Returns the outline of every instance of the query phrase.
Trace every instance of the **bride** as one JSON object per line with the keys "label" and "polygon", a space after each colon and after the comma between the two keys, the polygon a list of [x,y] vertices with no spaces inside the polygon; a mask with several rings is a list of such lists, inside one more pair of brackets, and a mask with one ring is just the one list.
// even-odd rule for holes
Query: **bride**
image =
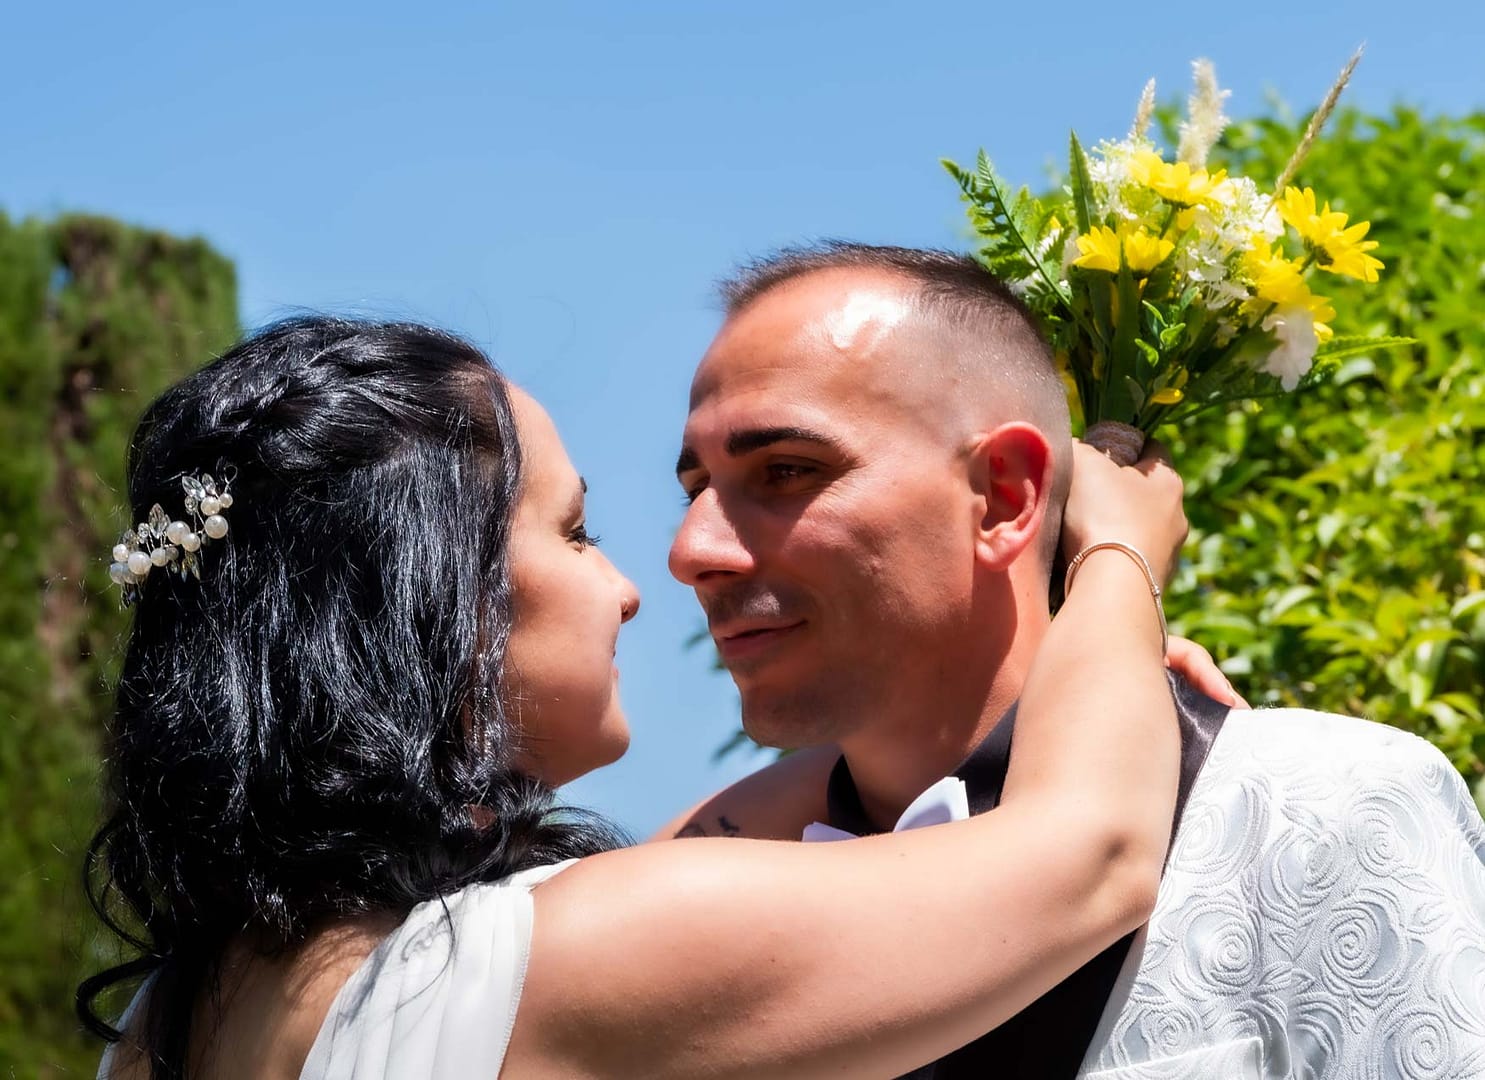
{"label": "bride", "polygon": [[[1179,741],[1148,587],[1136,564],[1115,552],[1088,558],[1028,677],[1003,805],[970,821],[831,845],[700,839],[628,847],[603,820],[553,803],[553,788],[618,758],[628,741],[612,663],[618,631],[639,609],[637,590],[596,549],[583,515],[583,485],[545,412],[466,341],[422,326],[306,317],[261,330],[163,394],[143,416],[128,457],[131,510],[158,527],[126,536],[113,573],[135,605],[107,752],[108,815],[89,850],[90,897],[133,957],[84,981],[78,1012],[109,1045],[100,1077],[559,1077],[894,1076],[941,1056],[1008,1018],[1149,916],[1171,830]],[[1123,470],[1080,447],[1064,531],[1068,554],[1105,538],[1137,546],[1164,579],[1185,532],[1178,479],[1151,457]],[[115,1029],[98,995],[114,988],[135,990]]]}

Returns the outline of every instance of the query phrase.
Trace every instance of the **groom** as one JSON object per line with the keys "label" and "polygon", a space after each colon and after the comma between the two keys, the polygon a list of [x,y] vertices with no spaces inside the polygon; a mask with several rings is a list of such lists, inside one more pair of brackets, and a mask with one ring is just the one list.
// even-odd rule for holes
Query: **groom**
{"label": "groom", "polygon": [[[696,591],[718,651],[741,692],[744,728],[761,744],[800,750],[707,801],[666,830],[672,835],[723,834],[796,840],[813,821],[855,834],[888,830],[917,797],[947,775],[963,779],[971,814],[995,807],[1014,735],[1014,704],[1048,621],[1046,600],[1071,460],[1065,393],[1039,332],[1017,298],[972,260],[935,252],[839,244],[785,254],[752,267],[726,287],[727,318],[696,373],[677,475],[691,504],[670,555],[673,574]],[[1107,951],[1016,1018],[913,1076],[1113,1077],[1198,1076],[1485,1076],[1485,826],[1445,759],[1420,739],[1376,724],[1299,710],[1234,711],[1174,680],[1184,746],[1176,832],[1156,911],[1147,927]],[[975,433],[993,433],[982,456],[965,453]]]}

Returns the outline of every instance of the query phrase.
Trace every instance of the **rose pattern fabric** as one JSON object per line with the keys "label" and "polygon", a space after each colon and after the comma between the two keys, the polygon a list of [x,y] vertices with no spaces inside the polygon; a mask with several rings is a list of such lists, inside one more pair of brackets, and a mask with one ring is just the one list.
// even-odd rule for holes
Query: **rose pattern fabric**
{"label": "rose pattern fabric", "polygon": [[1446,1080],[1485,1077],[1485,826],[1461,778],[1436,749],[1409,733],[1363,721],[1301,709],[1231,713],[1194,788],[1170,857],[1153,918],[1137,938],[1080,1073],[1088,1080],[1217,1076],[1318,1080]]}

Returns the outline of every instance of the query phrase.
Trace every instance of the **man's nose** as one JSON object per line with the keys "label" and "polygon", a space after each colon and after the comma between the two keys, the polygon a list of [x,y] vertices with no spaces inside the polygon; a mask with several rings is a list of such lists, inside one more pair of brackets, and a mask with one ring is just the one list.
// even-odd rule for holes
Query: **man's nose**
{"label": "man's nose", "polygon": [[683,584],[694,588],[735,575],[750,573],[754,567],[753,557],[742,541],[734,524],[724,511],[714,489],[707,489],[702,491],[689,507],[671,547],[668,563],[672,575]]}

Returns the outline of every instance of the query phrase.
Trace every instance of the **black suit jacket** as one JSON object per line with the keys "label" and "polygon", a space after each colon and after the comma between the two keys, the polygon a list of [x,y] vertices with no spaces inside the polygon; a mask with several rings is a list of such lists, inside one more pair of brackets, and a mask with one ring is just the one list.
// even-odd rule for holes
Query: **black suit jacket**
{"label": "black suit jacket", "polygon": [[[1073,1078],[1077,1073],[1133,940],[1131,934],[1102,953],[1020,1013],[987,1034],[935,1062],[909,1073],[901,1080],[956,1080],[960,1078]],[[1181,731],[1181,771],[1175,815],[1177,827],[1193,784],[1228,713],[1228,707],[1200,693],[1176,675],[1169,676]],[[1007,769],[1016,713],[1014,705],[986,738],[953,773],[965,782],[971,814],[979,814],[998,805]],[[846,761],[842,757],[831,774],[827,795],[830,824],[860,836],[884,831],[867,818]]]}

